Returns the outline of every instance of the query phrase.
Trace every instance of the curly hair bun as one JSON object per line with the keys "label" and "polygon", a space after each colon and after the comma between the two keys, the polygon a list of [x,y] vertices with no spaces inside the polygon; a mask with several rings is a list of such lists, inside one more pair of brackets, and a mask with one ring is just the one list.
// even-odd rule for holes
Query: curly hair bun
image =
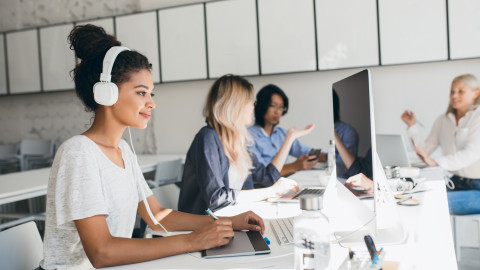
{"label": "curly hair bun", "polygon": [[119,46],[122,44],[114,36],[107,34],[103,28],[101,27],[90,24],[80,25],[74,27],[68,36],[68,40],[70,44],[70,48],[75,51],[76,57],[82,60],[95,59],[101,55],[103,57],[106,52],[109,49],[114,46]]}

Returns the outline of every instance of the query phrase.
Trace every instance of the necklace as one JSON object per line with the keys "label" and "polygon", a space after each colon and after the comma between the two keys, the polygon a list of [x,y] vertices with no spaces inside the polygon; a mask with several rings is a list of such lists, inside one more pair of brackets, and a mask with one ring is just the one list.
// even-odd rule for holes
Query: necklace
{"label": "necklace", "polygon": [[120,148],[117,146],[113,146],[104,144],[97,141],[94,141],[95,143],[106,148],[116,149],[116,150]]}

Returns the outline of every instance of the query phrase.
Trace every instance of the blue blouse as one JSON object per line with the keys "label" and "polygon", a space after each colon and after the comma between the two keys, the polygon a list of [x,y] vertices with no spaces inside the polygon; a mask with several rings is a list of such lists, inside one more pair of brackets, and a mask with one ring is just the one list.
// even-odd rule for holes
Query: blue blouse
{"label": "blue blouse", "polygon": [[[205,211],[208,207],[214,211],[235,203],[240,190],[235,190],[230,188],[228,175],[229,165],[229,161],[225,154],[219,137],[216,131],[210,126],[204,126],[196,135],[187,153],[182,179],[180,196],[178,206],[179,211],[196,214],[205,214]],[[253,168],[243,185],[242,190],[253,189],[255,184],[259,184],[267,187],[273,185],[280,177],[279,171],[271,164],[264,166],[252,155]]]}
{"label": "blue blouse", "polygon": [[[261,126],[255,125],[251,127],[250,126],[249,131],[252,136],[254,140],[254,144],[250,147],[250,151],[261,163],[265,165],[269,164],[278,152],[284,141],[288,130],[286,130],[277,126],[274,127],[271,136],[268,135]],[[297,158],[303,155],[308,155],[312,149],[312,148],[305,145],[301,143],[296,139],[292,145],[288,154]]]}

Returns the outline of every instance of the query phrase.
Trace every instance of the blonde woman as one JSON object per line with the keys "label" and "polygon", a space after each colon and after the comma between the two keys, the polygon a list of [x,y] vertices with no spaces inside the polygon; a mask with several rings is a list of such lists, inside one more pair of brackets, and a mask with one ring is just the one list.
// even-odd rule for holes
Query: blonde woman
{"label": "blonde woman", "polygon": [[[452,82],[450,94],[450,102],[446,113],[439,116],[435,122],[429,135],[423,144],[418,138],[418,127],[414,112],[405,111],[400,118],[408,125],[408,132],[416,146],[417,153],[428,166],[438,166],[454,174],[447,185],[450,214],[467,214],[480,213],[480,97],[480,90],[478,80],[471,73],[456,77]],[[439,145],[442,151],[442,156],[432,159],[430,155]]]}
{"label": "blonde woman", "polygon": [[[277,197],[294,191],[298,188],[295,182],[283,178],[279,180],[281,171],[291,146],[295,139],[307,134],[313,129],[313,124],[302,130],[290,129],[283,144],[276,157],[266,166],[259,163],[255,157],[248,152],[248,147],[251,140],[247,127],[252,121],[254,106],[254,90],[252,84],[242,77],[231,75],[225,75],[215,81],[208,94],[203,114],[206,118],[207,125],[200,130],[195,137],[187,154],[182,181],[182,187],[179,200],[179,210],[192,213],[203,214],[207,208],[217,210],[234,203],[257,201],[272,197]],[[253,189],[255,183],[268,188]]]}

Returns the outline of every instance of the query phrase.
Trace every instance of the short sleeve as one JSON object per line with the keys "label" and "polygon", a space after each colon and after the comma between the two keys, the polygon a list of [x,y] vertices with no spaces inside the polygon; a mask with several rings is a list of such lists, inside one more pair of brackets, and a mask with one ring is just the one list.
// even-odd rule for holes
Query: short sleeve
{"label": "short sleeve", "polygon": [[64,154],[58,164],[58,170],[52,167],[52,172],[57,174],[49,176],[56,179],[55,205],[57,220],[57,226],[62,229],[75,229],[74,220],[82,219],[98,215],[108,215],[107,205],[105,201],[101,179],[100,170],[95,159],[86,153],[78,152],[72,152]]}
{"label": "short sleeve", "polygon": [[260,139],[259,133],[255,125],[254,127],[250,127],[248,130],[252,138],[252,140],[250,143],[249,148],[249,152],[256,157],[258,161],[263,163],[265,166],[266,164],[264,160],[262,160],[262,154],[258,146],[258,141],[259,143]]}

